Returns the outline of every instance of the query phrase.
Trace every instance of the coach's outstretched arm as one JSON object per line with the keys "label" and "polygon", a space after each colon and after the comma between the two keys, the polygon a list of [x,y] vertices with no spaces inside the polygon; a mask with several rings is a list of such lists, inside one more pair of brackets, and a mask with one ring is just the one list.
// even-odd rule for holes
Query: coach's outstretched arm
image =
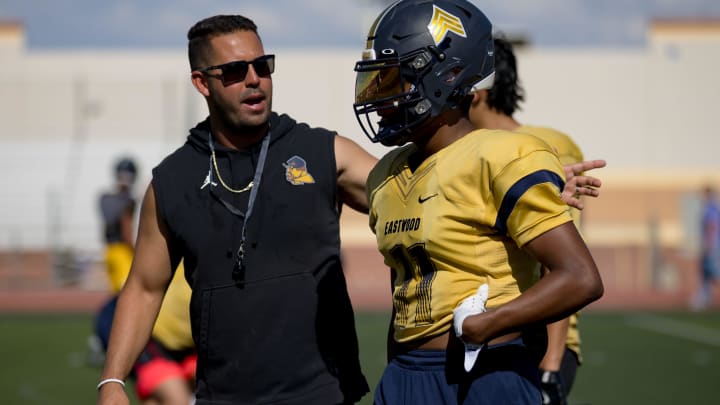
{"label": "coach's outstretched arm", "polygon": [[107,405],[130,404],[122,383],[129,374],[135,362],[149,339],[165,293],[171,279],[172,268],[165,228],[157,215],[154,190],[151,183],[147,190],[142,204],[134,260],[127,280],[120,294],[114,317],[105,366],[101,375],[97,404]]}
{"label": "coach's outstretched arm", "polygon": [[356,210],[367,215],[368,209],[367,195],[365,189],[368,176],[373,167],[377,163],[377,159],[356,143],[348,138],[338,135],[334,142],[338,189],[341,201]]}

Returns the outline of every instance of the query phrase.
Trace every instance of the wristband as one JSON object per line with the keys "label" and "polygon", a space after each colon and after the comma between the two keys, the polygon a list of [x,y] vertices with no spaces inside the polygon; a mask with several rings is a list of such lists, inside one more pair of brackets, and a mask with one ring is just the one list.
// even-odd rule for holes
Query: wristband
{"label": "wristband", "polygon": [[97,386],[98,391],[103,385],[104,385],[108,383],[117,383],[121,385],[122,385],[123,389],[125,387],[125,383],[123,380],[114,378],[107,378],[109,379],[104,379],[99,382]]}

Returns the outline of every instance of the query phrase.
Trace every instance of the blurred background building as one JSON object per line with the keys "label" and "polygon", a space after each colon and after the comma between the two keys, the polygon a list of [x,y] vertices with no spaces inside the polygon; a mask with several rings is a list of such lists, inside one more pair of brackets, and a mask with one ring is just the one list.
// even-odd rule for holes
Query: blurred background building
{"label": "blurred background building", "polygon": [[[520,75],[528,95],[518,118],[523,122],[554,127],[570,134],[589,157],[606,159],[609,167],[593,173],[604,181],[600,198],[587,202],[583,232],[597,260],[606,284],[606,297],[595,305],[684,306],[697,284],[697,257],[700,191],[704,184],[720,184],[720,160],[716,120],[720,95],[720,20],[656,20],[648,25],[646,47],[631,48],[542,48],[523,36],[517,37]],[[27,49],[24,25],[15,21],[0,23],[0,189],[0,290],[43,289],[69,284],[81,289],[103,289],[93,274],[100,256],[101,233],[96,196],[112,182],[112,164],[118,156],[134,156],[140,164],[139,195],[143,192],[151,170],[162,158],[183,143],[188,129],[205,117],[205,101],[191,87],[185,49]],[[359,129],[352,108],[355,75],[352,68],[361,53],[359,48],[306,49],[290,47],[265,49],[277,55],[273,110],[284,112],[310,124],[338,130],[379,156],[386,150],[370,143]],[[384,265],[374,249],[374,239],[363,216],[346,211],[342,231],[352,297],[382,308],[389,305],[387,281]],[[198,173],[198,179],[187,179],[201,183],[206,173]]]}

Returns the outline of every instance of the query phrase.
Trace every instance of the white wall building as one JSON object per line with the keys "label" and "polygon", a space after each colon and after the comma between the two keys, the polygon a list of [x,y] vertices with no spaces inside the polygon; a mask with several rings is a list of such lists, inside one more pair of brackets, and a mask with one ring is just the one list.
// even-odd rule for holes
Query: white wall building
{"label": "white wall building", "polygon": [[[112,184],[112,166],[118,156],[134,156],[141,165],[139,195],[150,178],[150,171],[164,156],[182,144],[189,128],[206,116],[204,100],[190,85],[186,50],[89,50],[37,51],[25,49],[23,27],[11,24],[0,27],[0,213],[0,249],[29,249],[55,247],[94,250],[100,247],[100,228],[96,200],[98,193]],[[720,114],[720,23],[656,22],[650,30],[646,49],[547,49],[525,48],[518,50],[520,75],[529,96],[518,118],[527,123],[553,126],[574,136],[589,158],[605,158],[610,165],[600,176],[605,180],[666,183],[713,177],[720,171],[720,134],[716,133],[716,119]],[[352,69],[361,49],[266,49],[278,56],[275,76],[274,109],[314,125],[338,130],[379,156],[385,148],[370,143],[359,128],[352,110],[355,73]]]}

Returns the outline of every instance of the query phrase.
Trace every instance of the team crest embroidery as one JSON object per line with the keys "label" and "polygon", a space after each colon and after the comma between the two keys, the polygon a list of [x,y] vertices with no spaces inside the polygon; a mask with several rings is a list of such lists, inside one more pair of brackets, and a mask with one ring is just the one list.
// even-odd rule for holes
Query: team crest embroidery
{"label": "team crest embroidery", "polygon": [[286,180],[293,185],[299,185],[315,183],[313,176],[308,172],[306,160],[296,155],[286,161],[283,165],[286,170]]}
{"label": "team crest embroidery", "polygon": [[445,38],[450,31],[466,39],[466,32],[460,18],[450,13],[435,5],[433,5],[433,14],[430,22],[427,27],[436,45],[439,45]]}

